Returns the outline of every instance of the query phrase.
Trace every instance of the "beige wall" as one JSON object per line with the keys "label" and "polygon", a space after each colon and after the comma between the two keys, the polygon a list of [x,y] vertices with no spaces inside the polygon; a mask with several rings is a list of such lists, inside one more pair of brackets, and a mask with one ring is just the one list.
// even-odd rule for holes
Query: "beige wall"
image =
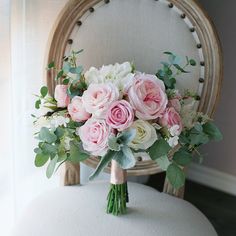
{"label": "beige wall", "polygon": [[215,116],[215,121],[221,129],[225,139],[220,143],[213,143],[208,145],[204,148],[204,152],[208,154],[205,158],[204,165],[229,174],[236,175],[236,157],[235,153],[236,145],[236,78],[236,13],[235,15],[236,7],[236,0],[230,0],[224,1],[222,0],[199,0],[211,17],[217,28],[222,44],[224,55],[224,79],[220,101]]}

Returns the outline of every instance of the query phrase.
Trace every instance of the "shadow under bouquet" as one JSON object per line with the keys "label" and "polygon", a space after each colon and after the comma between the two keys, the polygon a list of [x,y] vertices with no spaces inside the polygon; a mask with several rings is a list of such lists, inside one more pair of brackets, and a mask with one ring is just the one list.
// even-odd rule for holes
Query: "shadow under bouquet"
{"label": "shadow under bouquet", "polygon": [[[116,215],[125,213],[128,200],[128,194],[126,170],[135,166],[137,158],[141,155],[143,158],[155,161],[166,172],[169,183],[177,189],[184,185],[185,178],[184,167],[190,164],[195,155],[202,159],[198,149],[200,145],[205,144],[212,140],[221,140],[222,136],[219,130],[208,116],[196,111],[196,104],[199,99],[198,95],[186,89],[182,95],[179,90],[175,88],[177,77],[183,73],[190,73],[186,70],[197,64],[194,60],[187,57],[184,65],[180,65],[180,58],[170,52],[165,52],[167,59],[161,66],[156,75],[143,73],[136,70],[133,64],[129,62],[118,64],[103,66],[99,69],[92,67],[84,73],[82,66],[77,66],[77,57],[80,52],[73,51],[71,55],[65,58],[61,69],[57,70],[53,62],[48,65],[48,70],[58,71],[55,79],[58,83],[52,96],[48,94],[48,87],[42,86],[35,105],[36,109],[44,108],[48,111],[41,116],[33,115],[35,124],[38,129],[34,136],[39,140],[36,150],[35,165],[40,167],[48,163],[46,174],[48,178],[66,161],[77,163],[85,160],[91,156],[99,157],[100,162],[89,180],[93,180],[107,165],[111,165],[111,183],[107,201],[107,212]],[[169,153],[174,153],[170,158]]]}

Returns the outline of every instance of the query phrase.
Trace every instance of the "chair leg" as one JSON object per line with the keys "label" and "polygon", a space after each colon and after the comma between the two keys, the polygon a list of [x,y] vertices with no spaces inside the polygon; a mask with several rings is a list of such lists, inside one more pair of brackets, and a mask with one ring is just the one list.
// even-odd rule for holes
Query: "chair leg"
{"label": "chair leg", "polygon": [[75,164],[67,161],[64,165],[64,173],[62,173],[62,185],[67,186],[73,185],[77,185],[80,184],[80,164]]}
{"label": "chair leg", "polygon": [[166,176],[165,180],[163,192],[176,197],[183,199],[184,197],[185,185],[179,189],[177,190],[172,187],[172,186],[169,182]]}

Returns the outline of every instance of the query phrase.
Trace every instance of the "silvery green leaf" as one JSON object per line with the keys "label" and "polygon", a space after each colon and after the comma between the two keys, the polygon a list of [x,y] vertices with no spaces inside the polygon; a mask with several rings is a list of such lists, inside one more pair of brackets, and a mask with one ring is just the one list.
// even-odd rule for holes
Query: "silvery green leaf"
{"label": "silvery green leaf", "polygon": [[57,162],[58,158],[57,154],[50,162],[47,168],[46,172],[46,176],[49,178],[53,175]]}
{"label": "silvery green leaf", "polygon": [[113,135],[109,137],[108,144],[110,150],[115,151],[120,151],[120,144],[117,143],[117,138]]}
{"label": "silvery green leaf", "polygon": [[116,152],[109,150],[105,156],[101,157],[101,159],[95,170],[92,174],[91,176],[90,174],[89,180],[92,180],[98,176],[104,169],[112,159],[114,155],[115,153],[116,155]]}
{"label": "silvery green leaf", "polygon": [[123,146],[120,151],[119,154],[115,155],[114,155],[113,159],[117,161],[121,167],[121,168],[126,169],[132,168],[135,165],[136,161],[136,160],[133,153],[129,147],[127,146]]}
{"label": "silvery green leaf", "polygon": [[46,127],[42,127],[39,134],[38,138],[42,141],[44,141],[48,143],[52,143],[56,141],[57,140],[57,136],[47,128]]}
{"label": "silvery green leaf", "polygon": [[161,156],[161,157],[156,159],[157,164],[159,165],[162,170],[166,171],[169,165],[171,164],[167,156],[168,155],[163,155],[165,156]]}
{"label": "silvery green leaf", "polygon": [[130,143],[135,137],[136,133],[136,130],[134,129],[128,129],[130,130],[123,131],[117,138],[118,142],[123,143],[121,144],[126,144],[126,145]]}

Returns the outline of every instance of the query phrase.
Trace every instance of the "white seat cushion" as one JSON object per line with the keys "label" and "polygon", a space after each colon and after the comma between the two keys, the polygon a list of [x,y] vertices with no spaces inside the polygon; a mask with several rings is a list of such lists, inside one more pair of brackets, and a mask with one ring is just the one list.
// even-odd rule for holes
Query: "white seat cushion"
{"label": "white seat cushion", "polygon": [[130,202],[128,205],[128,214],[117,217],[105,213],[106,202],[106,198],[108,191],[109,183],[99,183],[93,183],[83,186],[60,187],[48,192],[34,200],[28,208],[16,226],[13,235],[16,236],[127,236],[157,236],[217,236],[215,230],[203,214],[192,205],[184,200],[178,199],[163,193],[160,193],[154,189],[140,184],[132,183],[128,184],[129,188]]}

